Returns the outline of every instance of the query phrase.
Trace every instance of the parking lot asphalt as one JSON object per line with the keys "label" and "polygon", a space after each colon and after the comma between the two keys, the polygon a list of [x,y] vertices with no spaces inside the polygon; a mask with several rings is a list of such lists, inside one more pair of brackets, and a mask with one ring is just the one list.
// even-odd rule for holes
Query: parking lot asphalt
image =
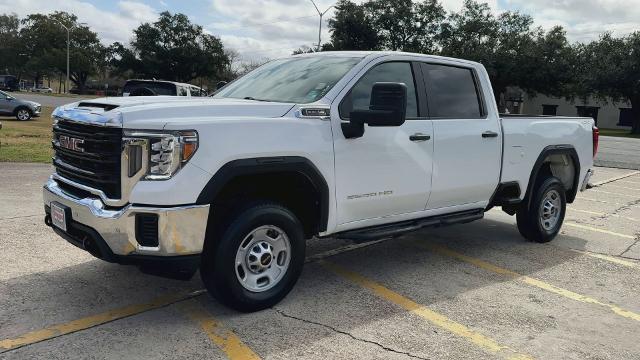
{"label": "parking lot asphalt", "polygon": [[613,137],[607,136],[600,136],[599,147],[598,153],[595,159],[595,164],[599,166],[640,170],[640,139],[634,138]]}
{"label": "parking lot asphalt", "polygon": [[593,188],[579,194],[575,203],[569,205],[561,235],[549,244],[533,244],[521,238],[515,226],[515,219],[494,208],[482,220],[468,224],[420,231],[396,239],[357,244],[337,239],[309,240],[307,265],[296,287],[281,303],[268,310],[244,315],[223,307],[205,293],[198,275],[190,281],[168,280],[140,273],[136,268],[105,263],[66,243],[43,224],[41,187],[51,171],[48,165],[0,163],[0,359],[260,359],[453,359],[640,359],[640,304],[640,171],[597,168]]}

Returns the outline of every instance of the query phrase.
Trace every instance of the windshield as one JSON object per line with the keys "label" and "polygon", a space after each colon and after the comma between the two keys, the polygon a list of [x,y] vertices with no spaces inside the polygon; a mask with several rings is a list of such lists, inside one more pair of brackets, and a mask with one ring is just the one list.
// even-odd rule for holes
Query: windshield
{"label": "windshield", "polygon": [[213,97],[220,98],[235,98],[279,102],[308,103],[316,101],[323,97],[348,71],[360,61],[361,57],[340,57],[319,56],[315,57],[305,57],[281,59],[270,62],[230,84]]}

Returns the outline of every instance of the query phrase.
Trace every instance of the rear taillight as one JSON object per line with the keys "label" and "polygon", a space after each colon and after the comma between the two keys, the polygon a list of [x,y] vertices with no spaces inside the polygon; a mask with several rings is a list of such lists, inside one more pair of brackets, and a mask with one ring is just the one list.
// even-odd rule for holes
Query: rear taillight
{"label": "rear taillight", "polygon": [[598,149],[599,139],[599,129],[595,126],[594,125],[592,129],[593,153],[593,157],[595,158]]}

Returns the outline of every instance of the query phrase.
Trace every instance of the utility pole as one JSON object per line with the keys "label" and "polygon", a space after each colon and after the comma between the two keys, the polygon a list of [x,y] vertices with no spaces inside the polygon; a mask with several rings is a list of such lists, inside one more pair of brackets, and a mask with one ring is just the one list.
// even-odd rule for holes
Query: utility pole
{"label": "utility pole", "polygon": [[321,12],[313,0],[310,0],[314,6],[319,15],[319,26],[318,39],[317,50],[315,51],[319,52],[320,51],[321,43],[321,37],[322,25],[323,17],[330,9],[334,7],[334,5],[329,6],[324,12]]}
{"label": "utility pole", "polygon": [[[65,89],[65,93],[69,93],[70,68],[70,30],[76,26],[75,24],[70,27],[66,26],[65,24],[58,20],[54,19],[51,19],[61,25],[63,27],[64,27],[67,32],[67,46],[66,69],[66,76]],[[86,25],[85,23],[81,23],[78,25]]]}

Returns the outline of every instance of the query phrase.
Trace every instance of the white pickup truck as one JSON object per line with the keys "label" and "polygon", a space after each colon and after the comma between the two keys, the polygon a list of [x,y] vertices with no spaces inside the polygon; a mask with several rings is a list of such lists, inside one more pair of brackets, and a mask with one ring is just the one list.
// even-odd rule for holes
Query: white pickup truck
{"label": "white pickup truck", "polygon": [[482,64],[456,59],[397,52],[329,52],[301,55],[273,61],[225,86],[212,98],[145,97],[96,99],[58,107],[53,114],[54,173],[44,187],[45,222],[71,243],[106,261],[137,265],[146,271],[190,278],[198,268],[207,290],[223,303],[242,311],[256,311],[276,304],[293,288],[305,260],[305,238],[339,237],[358,241],[394,236],[425,227],[467,222],[483,218],[483,213],[495,205],[517,218],[519,232],[530,241],[546,242],[558,235],[567,206],[588,183],[599,136],[591,118],[499,116],[488,76]]}

